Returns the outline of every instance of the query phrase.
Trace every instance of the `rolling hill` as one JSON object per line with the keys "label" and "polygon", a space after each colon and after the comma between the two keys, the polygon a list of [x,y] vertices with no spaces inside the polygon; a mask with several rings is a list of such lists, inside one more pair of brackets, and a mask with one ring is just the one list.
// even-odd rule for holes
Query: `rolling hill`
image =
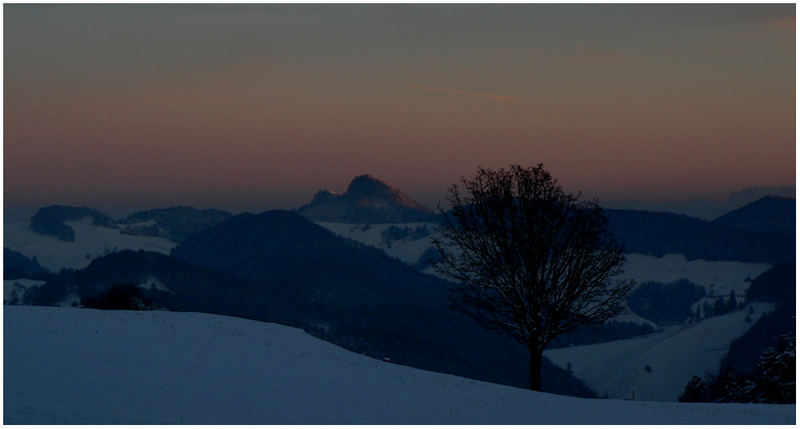
{"label": "rolling hill", "polygon": [[751,202],[740,208],[727,213],[715,219],[713,223],[743,230],[787,234],[794,237],[796,229],[796,200],[792,198],[769,196],[765,196],[755,201]]}
{"label": "rolling hill", "polygon": [[624,246],[626,253],[640,253],[659,257],[663,255],[681,253],[689,260],[701,259],[711,261],[732,261],[776,264],[794,259],[795,242],[793,237],[778,233],[743,230],[686,216],[663,212],[651,212],[632,210],[616,210],[606,209],[610,230],[617,240]]}
{"label": "rolling hill", "polygon": [[[732,341],[746,332],[753,323],[745,321],[748,315],[747,309],[700,321],[696,324],[669,327],[660,332],[641,337],[598,344],[550,350],[545,352],[545,356],[563,368],[570,367],[574,374],[601,395],[607,394],[610,398],[661,401],[676,401],[692,376],[703,376],[706,371],[716,372]],[[774,308],[773,304],[754,304],[756,318]]]}
{"label": "rolling hill", "polygon": [[[174,249],[171,255],[192,264],[268,286],[282,305],[270,314],[282,314],[276,320],[290,317],[305,324],[317,336],[361,353],[420,368],[457,374],[490,381],[519,386],[527,386],[527,349],[510,339],[483,329],[470,318],[448,308],[449,282],[424,274],[376,249],[339,236],[291,212],[277,210],[258,214],[242,214],[189,239]],[[544,388],[557,392],[592,396],[590,392],[565,373],[546,362],[543,377]]]}
{"label": "rolling hill", "polygon": [[[255,215],[240,215],[184,242],[173,256],[141,251],[121,251],[96,259],[85,269],[65,273],[42,286],[27,289],[24,302],[42,305],[72,305],[96,297],[116,284],[138,284],[146,297],[171,310],[207,312],[277,322],[301,328],[319,337],[357,352],[403,364],[523,387],[527,382],[527,350],[512,340],[484,330],[469,318],[447,308],[448,284],[440,279],[423,274],[377,250],[340,237],[290,212],[279,211]],[[556,392],[587,396],[594,395],[566,372],[546,362],[543,371],[544,388]]]}
{"label": "rolling hill", "polygon": [[4,309],[4,424],[583,424],[795,424],[795,405],[663,403],[573,398],[525,390],[405,367],[358,355],[313,338],[294,328],[222,316],[192,313],[119,311],[12,306]]}
{"label": "rolling hill", "polygon": [[119,220],[119,225],[124,233],[135,235],[159,236],[176,242],[180,242],[197,233],[222,222],[233,216],[232,214],[224,211],[212,209],[199,209],[187,206],[177,206],[167,208],[147,210],[133,213]]}

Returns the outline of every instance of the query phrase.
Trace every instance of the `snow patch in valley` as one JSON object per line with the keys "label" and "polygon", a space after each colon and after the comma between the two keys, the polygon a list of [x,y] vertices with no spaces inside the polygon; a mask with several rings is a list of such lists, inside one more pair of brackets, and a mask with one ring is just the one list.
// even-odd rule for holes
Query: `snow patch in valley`
{"label": "snow patch in valley", "polygon": [[626,262],[624,269],[623,277],[634,280],[638,283],[649,282],[669,283],[684,278],[696,284],[703,286],[715,296],[722,295],[727,297],[732,289],[738,295],[743,295],[749,284],[748,278],[753,279],[771,268],[771,264],[759,263],[748,263],[732,261],[716,261],[696,260],[688,261],[683,254],[673,254],[665,255],[661,258],[640,254],[626,254]]}
{"label": "snow patch in valley", "polygon": [[152,251],[167,254],[178,244],[160,237],[137,236],[122,234],[119,230],[92,225],[91,217],[64,223],[75,230],[75,242],[64,242],[52,236],[35,233],[30,229],[28,221],[4,224],[4,245],[29,257],[36,256],[40,264],[51,271],[58,271],[64,268],[82,269],[89,265],[91,260],[114,251],[129,249]]}
{"label": "snow patch in valley", "polygon": [[193,313],[114,311],[42,307],[4,306],[4,423],[11,424],[462,424],[794,424],[795,405],[731,404],[693,404],[584,399],[541,393],[386,363],[350,352],[307,335],[299,329],[230,317]]}
{"label": "snow patch in valley", "polygon": [[171,292],[171,291],[166,285],[166,284],[157,278],[150,276],[143,281],[139,284],[140,288],[149,290],[153,288],[158,291]]}
{"label": "snow patch in valley", "polygon": [[384,231],[393,226],[413,229],[420,227],[425,227],[432,233],[439,227],[436,223],[408,223],[386,224],[365,224],[356,224],[329,222],[315,222],[319,225],[339,235],[380,249],[389,255],[395,257],[408,264],[416,264],[425,250],[432,245],[431,240],[433,234],[417,239],[404,239],[391,242],[390,246],[386,245],[381,235]]}
{"label": "snow patch in valley", "polygon": [[716,373],[723,357],[727,352],[732,341],[744,334],[761,315],[773,309],[773,304],[763,303],[753,303],[754,314],[750,315],[752,322],[747,322],[748,312],[744,310],[706,319],[691,325],[666,327],[661,331],[649,335],[623,340],[597,344],[549,350],[544,355],[554,363],[566,369],[569,364],[575,376],[601,395],[606,394],[611,398],[629,399],[634,395],[636,400],[676,401],[693,375],[702,376],[708,371]]}

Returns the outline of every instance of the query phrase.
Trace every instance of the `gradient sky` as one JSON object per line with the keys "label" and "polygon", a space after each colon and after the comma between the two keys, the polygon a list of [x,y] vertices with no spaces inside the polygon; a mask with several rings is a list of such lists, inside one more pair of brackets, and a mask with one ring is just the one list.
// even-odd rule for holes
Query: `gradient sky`
{"label": "gradient sky", "polygon": [[450,184],[482,167],[543,163],[567,189],[608,200],[661,200],[724,197],[729,191],[750,186],[794,185],[795,179],[795,5],[778,5],[208,5],[4,5],[4,207],[62,204],[88,205],[109,210],[188,204],[239,211],[298,207],[322,187],[342,191],[354,175],[369,173],[391,182],[425,204],[434,205]]}

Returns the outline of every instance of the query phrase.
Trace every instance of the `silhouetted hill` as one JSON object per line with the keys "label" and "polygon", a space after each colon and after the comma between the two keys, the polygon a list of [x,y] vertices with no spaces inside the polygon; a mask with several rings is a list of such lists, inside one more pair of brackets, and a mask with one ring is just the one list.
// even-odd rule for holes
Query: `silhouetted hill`
{"label": "silhouetted hill", "polygon": [[[185,261],[255,282],[269,284],[280,307],[273,313],[303,321],[305,328],[317,336],[357,352],[415,367],[519,386],[527,386],[527,349],[511,339],[483,329],[471,319],[448,308],[449,283],[421,273],[378,250],[341,237],[291,212],[272,211],[259,214],[242,214],[192,237],[173,250],[172,255]],[[547,391],[589,396],[594,395],[573,377],[547,362],[543,375]]]}
{"label": "silhouetted hill", "polygon": [[48,280],[55,275],[40,265],[36,257],[30,258],[18,252],[13,250],[8,247],[4,247],[3,262],[3,280],[23,279],[44,280]]}
{"label": "silhouetted hill", "polygon": [[746,302],[771,302],[777,305],[787,305],[793,309],[795,308],[796,286],[796,279],[795,275],[796,269],[795,262],[778,265],[766,271],[752,281],[746,292]]}
{"label": "silhouetted hill", "polygon": [[113,220],[108,214],[86,207],[78,207],[58,205],[53,205],[39,209],[30,220],[30,228],[36,233],[53,236],[60,240],[70,242],[75,241],[75,232],[71,227],[65,224],[65,222],[83,219],[90,216],[93,225],[115,228],[116,226]]}
{"label": "silhouetted hill", "polygon": [[629,209],[662,212],[669,212],[686,215],[710,221],[760,198],[766,196],[771,196],[795,198],[796,190],[795,186],[777,186],[773,187],[748,187],[729,193],[724,200],[710,200],[699,198],[669,202],[605,200],[600,202],[603,207],[615,209]]}
{"label": "silhouetted hill", "polygon": [[225,221],[234,215],[224,211],[212,209],[199,209],[187,206],[174,207],[141,211],[131,214],[120,220],[123,233],[136,235],[159,236],[175,241],[180,242],[201,231]]}
{"label": "silhouetted hill", "polygon": [[712,222],[717,224],[743,230],[788,234],[794,237],[796,228],[796,216],[795,199],[783,197],[765,196],[742,207],[719,217]]}
{"label": "silhouetted hill", "polygon": [[[290,298],[293,285],[252,281],[191,264],[171,256],[145,251],[121,251],[96,259],[85,269],[73,272],[65,271],[57,278],[40,287],[31,287],[22,302],[38,305],[67,305],[95,299],[118,285],[140,285],[143,298],[169,310],[213,313],[275,322],[301,328],[314,335],[351,350],[378,358],[388,358],[397,363],[485,380],[520,386],[526,382],[527,351],[509,339],[484,330],[465,317],[446,309],[388,303],[337,308],[320,301],[313,302]],[[545,361],[543,372],[546,389],[552,392],[585,396],[595,396],[582,383],[560,368]],[[399,291],[398,302],[407,301]]]}
{"label": "silhouetted hill", "polygon": [[604,212],[609,220],[609,226],[613,235],[623,244],[627,253],[640,253],[658,256],[675,253],[683,253],[687,259],[724,260],[747,262],[759,262],[778,263],[794,260],[795,250],[794,238],[784,234],[741,230],[683,215],[661,212],[605,209]]}
{"label": "silhouetted hill", "polygon": [[433,212],[412,199],[399,189],[370,175],[362,175],[353,179],[345,193],[340,195],[328,190],[320,190],[314,197],[310,203],[297,209],[297,213],[304,217],[316,221],[342,222],[349,223],[391,223],[436,221],[439,217]]}
{"label": "silhouetted hill", "polygon": [[263,304],[271,302],[270,290],[257,284],[190,264],[164,254],[153,252],[124,250],[95,259],[84,270],[68,271],[38,288],[28,289],[23,302],[35,305],[56,305],[73,299],[77,302],[95,297],[109,290],[113,285],[122,284],[141,285],[145,290],[145,295],[169,310],[205,312],[265,320],[270,307]]}
{"label": "silhouetted hill", "polygon": [[[661,257],[668,254],[682,254],[689,260],[700,259],[714,261],[762,262],[776,264],[794,260],[795,256],[795,247],[794,236],[783,233],[748,230],[678,214],[667,212],[604,208],[603,212],[609,222],[609,231],[624,248],[624,253],[638,253]],[[450,215],[449,210],[444,216]]]}
{"label": "silhouetted hill", "polygon": [[759,358],[766,349],[777,345],[779,336],[789,334],[795,335],[796,329],[796,266],[794,262],[776,266],[762,274],[754,280],[746,292],[746,303],[757,302],[771,302],[776,305],[776,309],[758,319],[744,335],[731,343],[729,352],[721,364],[721,370],[730,369],[739,374],[750,374],[756,371]]}
{"label": "silhouetted hill", "polygon": [[701,286],[693,283],[686,279],[680,279],[666,284],[655,282],[645,282],[638,285],[628,296],[627,303],[630,309],[637,314],[661,326],[678,325],[683,324],[687,318],[692,317],[691,305],[705,296],[705,289]]}
{"label": "silhouetted hill", "polygon": [[187,240],[172,251],[171,255],[192,263],[253,280],[291,287],[291,296],[304,301],[321,302],[343,308],[355,305],[369,305],[377,303],[404,303],[440,307],[445,304],[441,294],[449,287],[447,283],[434,277],[422,274],[379,250],[339,236],[291,212],[276,210],[255,215],[247,213],[236,216]]}

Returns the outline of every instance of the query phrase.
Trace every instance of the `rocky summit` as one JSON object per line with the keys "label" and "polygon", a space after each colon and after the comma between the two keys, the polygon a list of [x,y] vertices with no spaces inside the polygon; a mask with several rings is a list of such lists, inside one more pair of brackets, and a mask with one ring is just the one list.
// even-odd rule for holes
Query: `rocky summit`
{"label": "rocky summit", "polygon": [[310,203],[297,209],[297,213],[313,221],[355,223],[386,223],[425,222],[436,221],[437,215],[432,211],[414,200],[401,190],[371,175],[362,175],[354,178],[349,185],[347,191],[342,195],[326,189],[322,189],[315,195]]}

